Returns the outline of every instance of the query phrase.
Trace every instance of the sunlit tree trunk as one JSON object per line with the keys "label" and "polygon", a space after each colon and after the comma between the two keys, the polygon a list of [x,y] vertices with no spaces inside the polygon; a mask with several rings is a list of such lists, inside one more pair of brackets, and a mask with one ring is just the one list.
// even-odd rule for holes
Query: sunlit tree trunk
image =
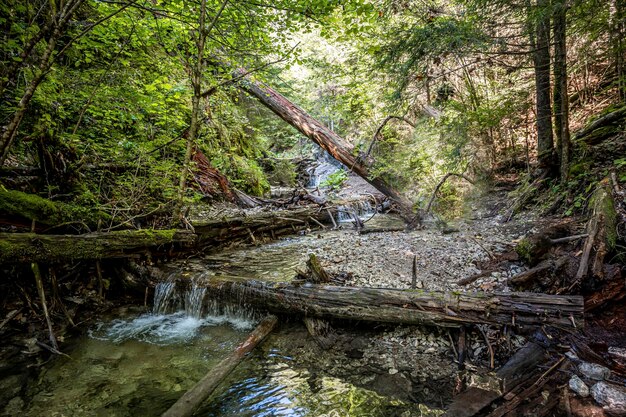
{"label": "sunlit tree trunk", "polygon": [[554,42],[554,116],[556,139],[556,146],[559,159],[561,180],[566,181],[568,176],[571,153],[569,123],[569,98],[567,88],[567,61],[566,38],[566,19],[567,9],[566,0],[556,0],[554,3],[554,20],[553,24]]}
{"label": "sunlit tree trunk", "polygon": [[178,193],[177,206],[174,212],[175,216],[173,221],[177,221],[181,216],[187,176],[190,168],[192,153],[198,134],[201,110],[200,105],[202,97],[202,84],[204,68],[204,55],[207,37],[210,31],[215,25],[229,0],[224,1],[209,25],[207,25],[207,0],[201,0],[200,5],[200,13],[198,23],[198,33],[196,41],[197,48],[195,61],[190,70],[190,79],[193,91],[192,102],[192,109],[190,126],[186,136],[186,149],[179,180],[179,188]]}

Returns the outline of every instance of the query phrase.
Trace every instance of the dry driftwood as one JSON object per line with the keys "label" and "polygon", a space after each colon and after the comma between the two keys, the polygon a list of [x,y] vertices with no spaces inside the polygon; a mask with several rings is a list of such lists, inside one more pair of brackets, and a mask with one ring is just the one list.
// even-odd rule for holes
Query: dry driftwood
{"label": "dry driftwood", "polygon": [[196,385],[189,390],[173,405],[168,410],[162,414],[162,417],[182,417],[191,416],[219,385],[245,357],[251,351],[270,333],[277,323],[277,318],[274,316],[269,316],[262,320],[251,334],[247,338],[242,344],[240,344],[230,356],[222,361],[208,372]]}
{"label": "dry driftwood", "polygon": [[579,296],[556,296],[537,293],[449,293],[433,291],[346,287],[315,284],[266,283],[252,280],[243,282],[220,278],[207,283],[210,292],[216,297],[236,299],[245,293],[247,303],[254,307],[276,313],[299,314],[314,317],[408,324],[423,324],[448,327],[457,327],[467,324],[476,323],[521,326],[537,326],[550,325],[570,329],[583,326],[583,298]]}

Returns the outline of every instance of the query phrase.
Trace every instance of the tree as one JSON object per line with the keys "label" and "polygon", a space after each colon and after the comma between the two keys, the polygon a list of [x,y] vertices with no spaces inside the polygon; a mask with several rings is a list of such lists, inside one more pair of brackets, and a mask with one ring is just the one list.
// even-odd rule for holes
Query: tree
{"label": "tree", "polygon": [[[536,92],[536,114],[537,148],[539,167],[551,173],[555,167],[552,123],[550,69],[550,23],[549,0],[537,0],[535,12],[536,14],[535,21],[530,23],[530,41],[533,48],[533,58]],[[532,9],[528,14],[533,15]]]}
{"label": "tree", "polygon": [[553,98],[554,110],[554,121],[556,136],[556,146],[559,163],[560,176],[562,181],[566,181],[568,178],[571,155],[571,150],[569,126],[569,99],[567,82],[568,78],[567,73],[567,50],[566,39],[567,17],[567,9],[566,0],[554,0],[554,7],[553,28],[554,40],[554,94]]}

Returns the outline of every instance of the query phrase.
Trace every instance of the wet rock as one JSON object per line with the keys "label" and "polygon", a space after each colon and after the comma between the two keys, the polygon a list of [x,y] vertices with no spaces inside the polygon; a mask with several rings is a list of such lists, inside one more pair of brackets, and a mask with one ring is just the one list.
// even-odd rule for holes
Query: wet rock
{"label": "wet rock", "polygon": [[586,397],[590,394],[588,386],[576,375],[573,375],[569,381],[569,387],[571,390],[577,394],[582,397]]}
{"label": "wet rock", "polygon": [[604,380],[609,378],[611,373],[609,369],[603,366],[597,364],[586,362],[582,362],[578,367],[579,372],[588,378],[595,380]]}
{"label": "wet rock", "polygon": [[599,382],[591,387],[591,395],[597,403],[601,405],[608,414],[615,416],[626,416],[626,387],[622,387],[604,382]]}

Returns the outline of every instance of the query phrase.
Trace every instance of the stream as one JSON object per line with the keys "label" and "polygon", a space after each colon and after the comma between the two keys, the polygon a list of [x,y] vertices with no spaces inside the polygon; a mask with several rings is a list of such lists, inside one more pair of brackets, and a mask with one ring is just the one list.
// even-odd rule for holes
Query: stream
{"label": "stream", "polygon": [[[283,239],[267,245],[236,249],[206,255],[200,258],[166,264],[164,271],[168,279],[156,286],[150,311],[139,307],[120,308],[103,317],[64,349],[71,358],[58,358],[45,368],[37,383],[31,385],[28,395],[32,399],[25,416],[156,416],[163,412],[207,372],[242,342],[258,320],[257,315],[246,308],[244,299],[239,305],[225,305],[206,296],[204,288],[193,284],[185,291],[176,288],[174,280],[187,279],[193,282],[219,275],[277,281],[293,279],[296,269],[303,269],[308,254],[322,244],[355,232],[338,230]],[[401,374],[390,373],[386,368],[387,364],[375,365],[382,355],[376,349],[387,351],[391,341],[380,332],[368,333],[371,329],[339,329],[342,338],[338,348],[323,352],[308,335],[304,326],[298,320],[285,322],[229,376],[197,415],[206,416],[351,416],[436,415],[441,413],[410,401],[410,391],[420,387],[409,388],[403,395],[392,395],[396,385],[405,383]],[[433,377],[447,379],[455,372],[444,352],[449,348],[442,346],[444,350],[422,356],[424,363],[411,366],[426,369],[439,366],[435,357],[448,364],[444,373]],[[397,224],[397,219],[377,215],[377,225]],[[429,402],[441,403],[448,394],[432,391]],[[435,340],[432,335],[423,334],[416,337]],[[397,329],[389,329],[392,338]]]}
{"label": "stream", "polygon": [[[410,232],[390,232],[360,235],[353,230],[349,216],[339,218],[342,229],[319,231],[281,239],[268,244],[223,250],[164,264],[159,267],[164,278],[153,291],[151,307],[124,307],[101,317],[81,336],[64,345],[63,349],[70,357],[59,357],[44,367],[37,382],[31,383],[25,397],[30,400],[22,416],[158,416],[221,360],[229,355],[255,325],[260,317],[247,307],[244,293],[237,304],[226,304],[209,296],[201,283],[214,277],[271,281],[290,281],[298,270],[304,270],[309,253],[317,253],[324,267],[333,273],[344,273],[346,285],[398,288],[410,288],[412,262],[417,257],[418,284],[434,289],[458,290],[457,279],[476,273],[475,261],[487,258],[486,250],[501,251],[502,242],[514,238],[516,234],[498,228],[498,220],[487,213],[483,219],[458,222],[459,233],[451,236],[432,228]],[[210,416],[438,416],[453,394],[457,373],[450,336],[445,330],[412,326],[376,326],[354,323],[334,326],[338,336],[338,342],[329,351],[319,348],[299,319],[287,319],[221,384],[197,415]],[[372,206],[361,204],[347,209],[367,221],[368,228],[402,225],[400,218],[372,213]],[[513,265],[510,271],[489,277],[489,282],[477,281],[472,287],[482,289],[487,284],[492,288],[506,291],[506,278],[517,271]],[[475,337],[470,344],[475,360],[484,360],[487,350],[481,338]],[[522,339],[512,341],[516,346],[523,343]]]}

